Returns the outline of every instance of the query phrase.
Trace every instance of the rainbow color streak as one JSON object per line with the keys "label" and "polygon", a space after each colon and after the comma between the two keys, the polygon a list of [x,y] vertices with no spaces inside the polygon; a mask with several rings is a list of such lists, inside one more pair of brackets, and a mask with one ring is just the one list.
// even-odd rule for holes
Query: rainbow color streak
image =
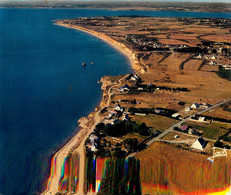
{"label": "rainbow color streak", "polygon": [[68,184],[69,180],[70,164],[70,158],[68,155],[64,160],[64,161],[61,172],[61,176],[59,182],[59,191],[62,192],[67,192],[69,188]]}
{"label": "rainbow color streak", "polygon": [[108,159],[97,158],[96,162],[97,166],[96,171],[96,191],[99,192],[107,192],[120,194],[122,193],[137,194],[141,194],[141,189],[139,176],[140,174],[140,169],[139,160],[133,158],[125,159],[114,159],[106,158]]}
{"label": "rainbow color streak", "polygon": [[156,159],[149,160],[142,160],[141,163],[141,170],[140,170],[142,186],[142,191],[145,195],[146,193],[155,194],[154,192],[169,194],[183,194],[187,195],[204,194],[227,194],[230,190],[231,168],[231,164],[224,163],[224,161],[218,160],[214,163],[209,163],[211,162],[206,160],[198,162],[192,160],[186,160],[179,165],[172,161],[154,158]]}
{"label": "rainbow color streak", "polygon": [[53,178],[56,174],[57,162],[56,163],[57,157],[58,156],[53,156],[51,159],[50,172],[46,187],[46,191],[50,189],[51,182]]}
{"label": "rainbow color streak", "polygon": [[[160,159],[156,158],[151,160],[147,159],[141,162],[137,159],[132,158],[128,159],[114,159],[106,158],[108,159],[97,158],[96,161],[95,181],[96,185],[96,192],[105,192],[121,194],[125,193],[134,194],[145,194],[171,194],[194,195],[198,194],[203,195],[207,194],[210,195],[226,195],[231,194],[230,186],[231,174],[231,164],[224,163],[222,160],[216,160],[216,163],[211,163],[207,160],[201,161],[193,161],[193,158],[189,161],[184,161],[180,166],[180,170],[174,162],[167,159]],[[94,168],[90,167],[91,172],[91,176],[93,176]],[[91,182],[93,182],[94,178],[91,178]],[[95,161],[92,159],[93,166]]]}
{"label": "rainbow color streak", "polygon": [[104,169],[106,161],[106,159],[100,158],[98,158],[96,162],[96,192],[99,192],[100,188],[101,181]]}
{"label": "rainbow color streak", "polygon": [[76,192],[78,190],[79,184],[79,176],[78,178],[79,172],[79,156],[78,154],[74,154],[73,156],[72,154],[72,158],[70,166],[71,168],[70,179],[71,177],[70,182],[70,191],[72,192]]}
{"label": "rainbow color streak", "polygon": [[85,173],[84,190],[85,194],[87,192],[95,192],[96,186],[96,158],[92,156],[88,157],[87,156],[85,163],[86,164]]}
{"label": "rainbow color streak", "polygon": [[207,160],[213,163],[214,161],[211,159],[207,158]]}
{"label": "rainbow color streak", "polygon": [[145,193],[152,194],[172,194],[189,195],[230,195],[231,193],[231,189],[230,187],[226,188],[217,189],[209,190],[205,190],[190,192],[178,192],[174,191],[174,192],[170,189],[167,188],[169,187],[159,185],[149,184],[142,183],[142,188],[144,189]]}
{"label": "rainbow color streak", "polygon": [[[94,174],[95,176],[96,168],[96,159],[97,158],[93,157],[92,167],[92,171]],[[95,192],[95,183],[94,183],[90,185],[90,192]]]}
{"label": "rainbow color streak", "polygon": [[[198,161],[188,157],[181,163],[173,158],[173,160],[160,158],[157,156],[154,158],[144,158],[141,160],[133,158],[123,159],[125,158],[96,158],[92,156],[86,158],[86,163],[84,187],[85,193],[90,192],[106,192],[114,194],[171,194],[194,195],[198,194],[203,195],[231,195],[231,163],[227,160],[225,163],[224,159],[216,159],[216,161],[212,163],[210,161],[203,159]],[[74,193],[78,191],[79,180],[78,176],[79,172],[79,154],[71,154],[64,159],[59,182],[59,192],[62,193],[69,192]],[[51,161],[51,166],[50,177],[48,181],[47,188],[49,188],[51,179],[56,173],[56,158],[54,157]]]}

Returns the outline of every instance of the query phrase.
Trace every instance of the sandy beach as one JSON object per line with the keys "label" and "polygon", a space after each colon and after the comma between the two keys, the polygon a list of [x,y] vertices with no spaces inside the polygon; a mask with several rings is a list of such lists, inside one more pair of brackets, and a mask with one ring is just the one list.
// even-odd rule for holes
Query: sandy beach
{"label": "sandy beach", "polygon": [[[87,138],[92,132],[97,124],[101,121],[99,114],[102,109],[110,104],[111,97],[112,93],[111,94],[111,89],[117,85],[119,85],[121,81],[124,77],[119,80],[118,84],[110,85],[109,89],[104,93],[102,100],[100,104],[93,113],[90,113],[87,117],[83,117],[78,120],[80,129],[59,151],[55,153],[51,160],[50,176],[49,176],[46,189],[42,194],[46,195],[51,194],[56,194],[59,190],[59,183],[61,175],[62,168],[65,160],[69,153],[77,153],[79,156],[79,186],[78,191],[74,194],[78,194],[80,195],[84,194],[84,181],[85,157],[84,144]],[[120,43],[101,33],[96,32],[85,28],[71,25],[63,24],[57,21],[56,25],[58,25],[82,31],[97,37],[101,39],[107,43],[112,46],[128,58],[132,67],[135,72],[140,72],[142,69],[137,60],[134,52],[123,44]],[[105,84],[102,83],[105,90]],[[103,82],[103,79],[100,80]]]}
{"label": "sandy beach", "polygon": [[61,23],[63,22],[56,22],[55,25],[63,26],[64,27],[71,28],[77,30],[79,30],[92,35],[104,41],[108,44],[115,48],[117,50],[125,56],[129,61],[133,70],[136,71],[140,72],[142,69],[142,65],[141,67],[138,61],[134,52],[129,48],[125,45],[119,42],[118,42],[102,33],[99,33],[95,31],[82,27],[74,25],[66,24]]}

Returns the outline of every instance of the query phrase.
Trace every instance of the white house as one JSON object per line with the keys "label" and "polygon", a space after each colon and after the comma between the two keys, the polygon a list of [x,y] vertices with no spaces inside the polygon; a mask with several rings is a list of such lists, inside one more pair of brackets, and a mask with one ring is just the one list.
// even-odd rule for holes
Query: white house
{"label": "white house", "polygon": [[155,109],[154,112],[158,114],[162,113],[163,111],[159,109]]}
{"label": "white house", "polygon": [[139,77],[135,74],[133,74],[130,79],[131,81],[135,81],[138,80]]}
{"label": "white house", "polygon": [[[90,142],[93,143],[98,140],[99,139],[98,136],[97,136],[93,134],[92,133],[89,137]],[[93,145],[94,145],[95,144],[93,144]]]}
{"label": "white house", "polygon": [[203,55],[201,53],[197,56],[195,57],[198,59],[202,59],[203,57]]}
{"label": "white house", "polygon": [[114,119],[111,123],[111,125],[112,125],[116,124],[119,120],[118,119]]}
{"label": "white house", "polygon": [[120,92],[129,91],[130,89],[130,87],[126,84],[123,86],[118,88],[118,89]]}
{"label": "white house", "polygon": [[122,120],[126,121],[129,120],[129,115],[127,114],[125,114],[122,119]]}
{"label": "white house", "polygon": [[195,141],[192,145],[191,148],[198,149],[199,150],[203,150],[205,148],[206,144],[205,140],[201,137],[196,140]]}
{"label": "white house", "polygon": [[184,111],[187,112],[191,111],[190,110],[190,107],[185,107]]}
{"label": "white house", "polygon": [[123,106],[122,108],[119,104],[117,104],[114,109],[117,111],[123,112],[124,110]]}
{"label": "white house", "polygon": [[217,65],[217,62],[212,61],[211,60],[209,64],[212,65]]}
{"label": "white house", "polygon": [[122,87],[124,91],[129,91],[130,89],[130,87],[126,84]]}
{"label": "white house", "polygon": [[119,87],[118,89],[121,93],[125,91],[124,90],[123,87]]}
{"label": "white house", "polygon": [[205,117],[200,116],[198,119],[200,122],[204,122],[205,121]]}
{"label": "white house", "polygon": [[91,145],[91,147],[90,147],[92,152],[96,152],[97,150],[95,146],[96,145]]}
{"label": "white house", "polygon": [[105,116],[105,119],[110,119],[117,113],[112,112],[110,113],[109,114],[106,118]]}
{"label": "white house", "polygon": [[195,109],[199,108],[199,104],[197,103],[193,103],[190,107],[191,109]]}
{"label": "white house", "polygon": [[217,59],[216,56],[213,55],[213,57],[212,55],[210,59],[214,59],[212,60]]}
{"label": "white house", "polygon": [[171,117],[176,118],[180,116],[180,114],[179,113],[175,113],[171,115],[173,116]]}
{"label": "white house", "polygon": [[198,135],[199,134],[195,129],[191,129],[191,127],[188,131],[188,134],[193,135]]}

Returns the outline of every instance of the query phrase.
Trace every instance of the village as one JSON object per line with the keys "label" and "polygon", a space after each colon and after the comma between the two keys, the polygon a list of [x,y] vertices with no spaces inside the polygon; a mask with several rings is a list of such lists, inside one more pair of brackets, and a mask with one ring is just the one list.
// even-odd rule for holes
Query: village
{"label": "village", "polygon": [[[229,19],[220,19],[186,18],[180,18],[174,19],[174,23],[182,23],[185,27],[183,28],[178,27],[173,29],[169,26],[158,26],[158,23],[145,22],[145,18],[133,17],[133,21],[131,22],[125,19],[120,20],[120,17],[87,17],[69,21],[62,20],[62,23],[67,24],[92,27],[94,29],[101,27],[100,31],[109,35],[117,40],[118,38],[129,47],[137,53],[137,58],[142,59],[148,58],[153,54],[162,52],[168,55],[174,52],[186,54],[192,54],[181,64],[180,69],[184,69],[184,64],[192,59],[196,59],[200,63],[197,69],[202,69],[207,66],[216,66],[208,69],[215,70],[220,70],[220,75],[227,75],[226,70],[231,70],[231,66],[229,58],[230,54],[230,35],[229,37],[231,22]],[[215,28],[213,27],[222,28],[228,32],[224,36],[219,35],[215,36],[214,33],[209,33],[209,28]],[[194,26],[202,26],[206,26],[205,31],[200,34],[194,33]],[[143,22],[139,29],[135,30],[134,31],[136,23],[140,24],[140,22]],[[189,31],[187,27],[193,27],[193,31]],[[107,28],[114,29],[106,32]],[[153,19],[154,22],[159,19]]]}
{"label": "village", "polygon": [[[139,69],[128,75],[113,77],[108,76],[103,79],[102,84],[106,80],[108,84],[102,87],[105,98],[109,98],[109,104],[100,111],[101,120],[85,143],[87,154],[102,157],[124,157],[133,155],[149,146],[153,142],[163,142],[194,152],[212,155],[212,147],[230,148],[231,129],[230,106],[230,71],[231,67],[230,60],[230,48],[231,40],[229,36],[231,21],[227,19],[173,18],[161,19],[157,18],[133,17],[88,17],[79,19],[56,21],[61,24],[86,28],[98,32],[99,35],[104,34],[123,44],[134,53]],[[135,28],[137,23],[140,28]]]}
{"label": "village", "polygon": [[[134,155],[148,146],[148,142],[161,134],[164,130],[156,129],[143,123],[136,123],[136,117],[142,118],[144,119],[149,117],[149,115],[166,117],[166,120],[171,119],[177,122],[190,116],[192,116],[188,121],[179,125],[173,127],[173,130],[156,141],[160,141],[166,143],[170,143],[177,147],[183,148],[191,151],[211,155],[213,147],[218,147],[230,149],[231,143],[231,128],[225,129],[222,125],[223,124],[227,125],[227,127],[231,127],[231,120],[213,117],[197,114],[200,111],[209,110],[212,106],[211,104],[204,102],[195,102],[190,105],[186,105],[184,101],[178,101],[177,103],[180,109],[176,110],[158,107],[148,108],[142,108],[142,100],[128,98],[126,99],[114,99],[114,97],[109,106],[101,110],[102,122],[97,125],[94,131],[90,135],[86,142],[86,150],[88,155],[93,155],[104,158],[107,157],[124,157]],[[137,74],[130,74],[125,76],[122,81],[122,85],[111,90],[113,95],[116,95],[125,97],[135,93],[136,94],[149,93],[162,93],[162,91],[170,91],[174,93],[182,93],[190,91],[186,88],[170,88],[157,86],[151,83],[141,86],[142,80]],[[213,123],[221,125],[221,127],[216,129],[212,129]],[[231,101],[228,101],[224,104],[230,109],[231,105]],[[212,134],[207,132],[209,130],[213,131]]]}

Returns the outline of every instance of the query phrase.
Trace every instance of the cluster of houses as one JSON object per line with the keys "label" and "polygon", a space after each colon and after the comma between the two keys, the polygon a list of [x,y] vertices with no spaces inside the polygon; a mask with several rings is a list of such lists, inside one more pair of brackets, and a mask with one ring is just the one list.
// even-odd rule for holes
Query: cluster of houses
{"label": "cluster of houses", "polygon": [[[133,34],[135,35],[126,35],[125,38],[128,42],[132,43],[134,46],[140,50],[147,51],[181,51],[181,50],[186,52],[188,49],[188,52],[192,52],[196,49],[194,47],[193,50],[190,50],[191,47],[187,45],[177,45],[163,44],[159,42],[157,38],[154,38],[150,39],[150,38],[143,35],[137,34],[139,35]],[[194,58],[199,59],[209,59],[214,60],[218,59],[218,55],[221,54],[228,55],[229,46],[225,45],[224,43],[216,42],[209,42],[203,41],[207,43],[205,43],[205,46],[203,42],[202,43],[201,45],[196,48],[198,48],[198,52],[201,52],[201,50],[205,50],[203,51],[209,54],[207,55],[203,55],[205,54],[200,53],[196,56],[194,56]],[[217,55],[212,55],[214,54],[219,54]]]}
{"label": "cluster of houses", "polygon": [[190,127],[186,125],[181,125],[183,126],[178,127],[178,131],[181,131],[187,133],[191,135],[200,135],[200,134],[196,129],[190,128]]}
{"label": "cluster of houses", "polygon": [[[139,81],[140,77],[138,75],[134,74],[131,74],[125,79],[128,80],[131,82],[135,82]],[[129,91],[131,87],[127,84],[124,85],[118,88],[118,90],[120,93],[127,92]]]}
{"label": "cluster of houses", "polygon": [[[207,144],[207,142],[201,137],[199,137],[199,138],[195,140],[191,146],[191,148],[203,151]],[[199,133],[199,132],[194,129],[189,128],[187,125],[182,125],[180,128],[182,131],[187,133],[191,135],[197,135],[198,137]],[[180,137],[177,135],[174,136],[175,139]]]}
{"label": "cluster of houses", "polygon": [[193,103],[192,105],[188,106],[186,106],[184,110],[186,113],[190,111],[191,110],[195,110],[199,109],[203,110],[201,109],[206,109],[211,106],[210,104],[206,103]]}
{"label": "cluster of houses", "polygon": [[134,81],[138,81],[139,80],[139,76],[135,74],[130,74],[127,78],[127,80]]}
{"label": "cluster of houses", "polygon": [[225,17],[224,19],[222,18],[188,18],[182,17],[178,19],[181,21],[185,21],[183,22],[191,24],[193,23],[204,24],[215,24],[213,23],[220,24],[227,23],[228,21]]}
{"label": "cluster of houses", "polygon": [[206,117],[202,116],[196,116],[198,115],[194,116],[189,120],[203,123],[210,123],[211,121],[212,120],[207,120]]}
{"label": "cluster of houses", "polygon": [[[204,45],[200,47],[205,48],[206,48],[206,50],[207,54],[204,54],[200,53],[194,56],[193,58],[197,59],[201,59],[212,60],[208,63],[211,65],[223,65],[221,64],[216,62],[217,60],[221,60],[220,55],[229,56],[230,46],[224,45],[224,43],[212,42],[208,42],[204,41],[206,42],[201,44]],[[216,61],[213,61],[214,60]]]}
{"label": "cluster of houses", "polygon": [[158,41],[156,38],[153,38],[153,40],[149,40],[145,35],[141,35],[137,37],[136,35],[126,35],[125,38],[128,42],[133,43],[139,50],[148,51],[156,50],[157,51],[168,51],[176,49],[190,48],[189,47],[188,45],[173,45],[163,44],[159,42]]}
{"label": "cluster of houses", "polygon": [[108,115],[109,116],[105,117],[105,122],[108,123],[112,124],[113,125],[117,122],[119,121],[118,117],[121,116],[122,113],[122,120],[129,120],[129,116],[128,113],[123,112],[125,111],[124,107],[120,106],[120,104],[116,104],[114,108],[115,109],[111,111],[110,110]]}
{"label": "cluster of houses", "polygon": [[121,99],[123,100],[119,100],[115,101],[117,102],[120,103],[118,102],[129,104],[140,104],[140,102],[135,99],[131,100]]}
{"label": "cluster of houses", "polygon": [[220,66],[225,70],[231,70],[231,64],[227,65],[224,64]]}
{"label": "cluster of houses", "polygon": [[212,61],[215,60],[219,59],[218,58],[218,56],[217,55],[213,55],[207,56],[209,55],[202,55],[201,53],[196,56],[193,57],[196,59],[207,59],[211,60],[209,63],[209,65],[216,66],[222,66],[224,68],[228,66],[230,65],[223,64],[216,61]]}
{"label": "cluster of houses", "polygon": [[150,40],[145,40],[147,39],[145,35],[141,35],[138,37],[135,36],[137,35],[127,35],[126,34],[125,39],[128,41],[133,43],[138,46],[152,46],[154,48],[161,48],[163,45],[160,43],[155,42]]}
{"label": "cluster of houses", "polygon": [[118,89],[120,93],[127,92],[130,90],[130,86],[126,84],[125,85],[118,88]]}
{"label": "cluster of houses", "polygon": [[[119,120],[119,117],[117,116],[121,116],[122,113],[122,119],[123,121],[127,121],[131,119],[130,118],[128,114],[124,112],[124,108],[118,104],[116,104],[114,108],[114,110],[110,111],[109,115],[106,117],[104,123],[110,124],[112,125],[116,124]],[[86,145],[92,152],[96,152],[99,142],[99,138],[94,132],[90,134],[89,139],[89,143]]]}
{"label": "cluster of houses", "polygon": [[214,60],[218,59],[218,56],[216,55],[204,55],[200,53],[196,56],[194,56],[194,58],[199,59],[209,59]]}

